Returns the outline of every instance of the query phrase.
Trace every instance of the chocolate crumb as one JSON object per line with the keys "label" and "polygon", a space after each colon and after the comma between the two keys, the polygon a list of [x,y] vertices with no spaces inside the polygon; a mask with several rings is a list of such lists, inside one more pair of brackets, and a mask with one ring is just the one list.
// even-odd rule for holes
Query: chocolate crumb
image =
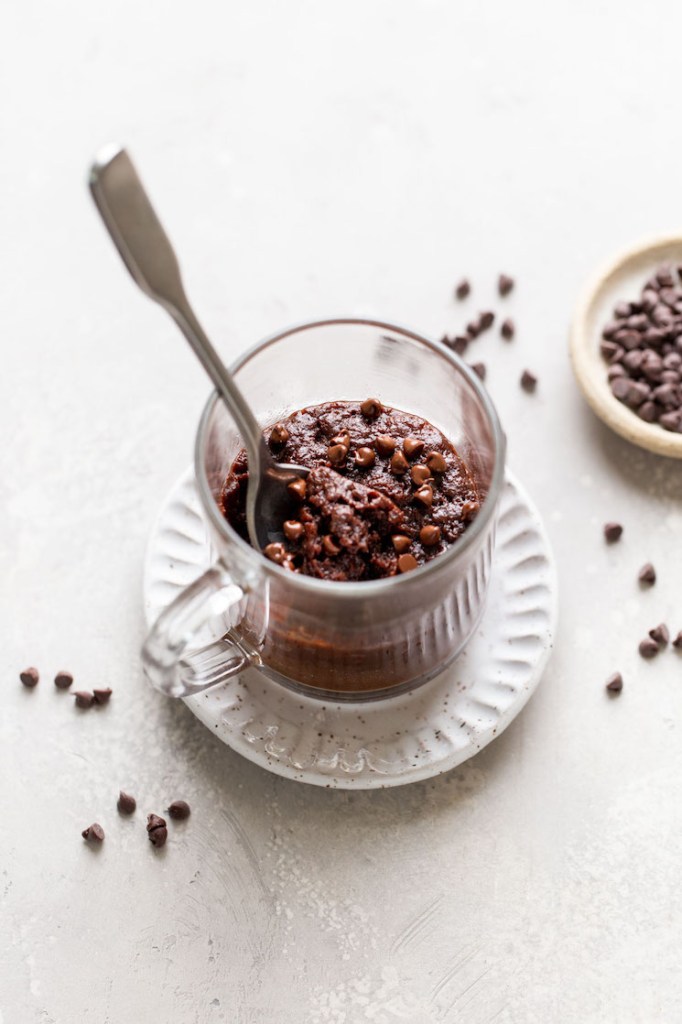
{"label": "chocolate crumb", "polygon": [[94,703],[98,705],[107,705],[113,692],[111,688],[99,688],[93,690],[93,695]]}
{"label": "chocolate crumb", "polygon": [[66,690],[72,685],[74,677],[69,671],[61,670],[54,676],[54,681],[55,687],[61,690]]}
{"label": "chocolate crumb", "polygon": [[614,522],[608,522],[603,526],[604,537],[608,543],[613,543],[617,541],[621,538],[623,531],[623,527],[621,524]]}
{"label": "chocolate crumb", "polygon": [[649,630],[649,637],[657,643],[661,647],[667,646],[670,640],[670,635],[667,627],[663,622],[657,626]]}
{"label": "chocolate crumb", "polygon": [[456,285],[455,292],[456,297],[459,301],[465,299],[470,294],[471,288],[470,283],[465,277]]}
{"label": "chocolate crumb", "polygon": [[117,809],[121,814],[130,815],[136,810],[136,800],[133,796],[122,791],[120,791],[117,803]]}
{"label": "chocolate crumb", "polygon": [[503,273],[498,276],[498,293],[503,297],[509,294],[513,289],[515,284],[514,279]]}
{"label": "chocolate crumb", "polygon": [[167,809],[167,812],[172,819],[177,820],[184,820],[190,816],[191,810],[189,805],[186,801],[180,800],[176,800],[171,803]]}
{"label": "chocolate crumb", "polygon": [[105,834],[102,826],[98,823],[94,823],[81,832],[81,836],[87,841],[100,843],[105,839]]}
{"label": "chocolate crumb", "polygon": [[85,691],[76,691],[73,695],[75,699],[75,705],[79,708],[86,709],[91,707],[94,702],[94,696],[92,693]]}
{"label": "chocolate crumb", "polygon": [[606,683],[606,689],[611,693],[620,693],[623,688],[623,680],[622,675],[619,671],[610,676]]}
{"label": "chocolate crumb", "polygon": [[501,336],[506,340],[512,340],[515,334],[515,325],[513,319],[507,318],[502,322],[500,330]]}
{"label": "chocolate crumb", "polygon": [[531,393],[535,391],[537,384],[537,378],[533,373],[528,370],[524,370],[520,379],[520,384],[523,390],[529,393]]}
{"label": "chocolate crumb", "polygon": [[478,362],[474,364],[471,364],[470,369],[478,376],[481,381],[485,381],[486,375],[486,365],[482,362]]}
{"label": "chocolate crumb", "polygon": [[39,683],[39,673],[36,667],[31,666],[20,673],[20,679],[23,685],[28,688],[33,688]]}
{"label": "chocolate crumb", "polygon": [[651,563],[646,563],[640,570],[638,576],[639,582],[652,585],[656,582],[656,573],[654,567]]}
{"label": "chocolate crumb", "polygon": [[649,636],[648,636],[642,640],[639,645],[639,653],[643,658],[650,659],[656,656],[659,651],[659,644]]}

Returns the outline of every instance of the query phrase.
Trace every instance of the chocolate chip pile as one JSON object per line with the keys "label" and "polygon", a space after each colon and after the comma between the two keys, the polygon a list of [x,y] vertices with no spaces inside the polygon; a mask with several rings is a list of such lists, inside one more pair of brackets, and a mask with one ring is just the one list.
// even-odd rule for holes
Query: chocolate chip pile
{"label": "chocolate chip pile", "polygon": [[613,395],[647,423],[655,423],[669,431],[682,433],[682,268],[664,265],[646,282],[637,301],[621,301],[614,308],[614,318],[602,330],[601,354],[609,365],[607,373]]}
{"label": "chocolate chip pile", "polygon": [[[649,660],[655,657],[670,644],[670,631],[665,623],[661,623],[649,630],[647,635],[639,642],[638,649],[640,656],[645,659]],[[648,589],[656,583],[656,572],[654,566],[650,563],[645,563],[638,573],[638,580],[641,585]],[[604,538],[608,544],[613,544],[620,540],[623,534],[623,526],[616,522],[607,522],[603,528]],[[623,688],[623,678],[621,672],[616,672],[605,682],[606,689],[610,695],[619,694]],[[682,629],[672,641],[672,647],[682,653]]]}
{"label": "chocolate chip pile", "polygon": [[[456,541],[479,511],[480,502],[476,483],[451,443],[432,424],[413,414],[386,407],[375,397],[360,402],[331,402],[299,410],[265,433],[276,460],[310,467],[310,474],[289,484],[292,503],[289,517],[282,524],[282,540],[267,545],[264,555],[292,572],[338,581],[376,579],[408,572],[434,557]],[[245,504],[248,464],[245,452],[240,452],[229,473],[222,496],[223,511],[234,528],[246,539]]]}
{"label": "chocolate chip pile", "polygon": [[[461,356],[466,353],[471,343],[492,327],[496,319],[495,313],[489,309],[480,313],[466,325],[465,330],[453,336],[444,334],[440,342]],[[497,291],[501,298],[508,296],[514,288],[515,282],[513,278],[503,273],[499,275],[497,282]],[[524,370],[519,380],[521,388],[528,393],[534,392],[538,383],[536,375],[528,370]],[[469,279],[463,278],[455,287],[454,292],[456,299],[461,302],[470,296],[472,289]],[[515,322],[508,317],[501,322],[500,335],[506,341],[514,340],[516,332]],[[485,363],[479,361],[469,364],[471,369],[481,380],[485,381],[487,374],[487,368]]]}

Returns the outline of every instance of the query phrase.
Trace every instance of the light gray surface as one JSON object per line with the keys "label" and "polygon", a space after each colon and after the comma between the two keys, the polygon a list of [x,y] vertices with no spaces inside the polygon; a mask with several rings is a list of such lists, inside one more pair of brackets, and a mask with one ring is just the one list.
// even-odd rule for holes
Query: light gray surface
{"label": "light gray surface", "polygon": [[[637,452],[604,431],[586,410],[571,380],[566,353],[567,325],[578,288],[596,263],[637,236],[675,230],[679,220],[679,5],[404,2],[169,4],[15,3],[2,9],[0,231],[2,589],[0,1016],[1,1024],[125,1024],[140,1020],[245,1024],[391,1023],[672,1022],[682,1020],[680,853],[682,663],[671,651],[647,665],[635,654],[639,635],[663,618],[682,629],[679,595],[682,467]],[[110,136],[129,143],[181,254],[195,306],[226,357],[286,323],[339,312],[384,316],[437,335],[462,323],[450,291],[461,272],[475,281],[471,310],[488,305],[499,269],[518,276],[518,291],[505,303],[518,320],[518,339],[508,347],[491,335],[479,347],[510,438],[510,463],[539,503],[555,545],[563,593],[559,643],[545,681],[522,717],[481,756],[445,778],[403,790],[352,795],[312,790],[268,775],[215,742],[185,708],[149,691],[140,677],[141,567],[145,539],[160,500],[189,460],[205,382],[169,321],[134,291],[89,204],[82,177],[93,150]],[[146,841],[142,815],[176,797],[189,799],[195,813],[157,856]],[[110,684],[115,692],[109,709],[79,715],[50,679],[61,666],[73,669],[81,685]],[[120,785],[136,793],[141,808],[133,822],[118,819],[114,804]],[[623,543],[608,550],[600,539],[601,522],[614,516],[627,524]],[[87,850],[78,833],[95,819],[108,831],[101,853]],[[657,563],[660,583],[641,595],[634,576],[645,558]],[[626,674],[625,693],[609,703],[602,681],[617,666]],[[24,692],[16,673],[29,662],[44,672],[37,692]],[[536,397],[521,394],[516,379],[526,364],[541,376]]]}

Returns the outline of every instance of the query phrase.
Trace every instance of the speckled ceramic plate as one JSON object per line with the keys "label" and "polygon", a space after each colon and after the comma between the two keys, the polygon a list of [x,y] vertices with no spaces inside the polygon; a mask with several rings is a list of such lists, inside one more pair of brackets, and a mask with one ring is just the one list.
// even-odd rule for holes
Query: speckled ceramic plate
{"label": "speckled ceramic plate", "polygon": [[[556,579],[551,549],[537,511],[520,485],[509,476],[502,493],[493,568],[484,617],[464,652],[441,675],[413,691],[397,697],[361,704],[335,704],[295,694],[251,669],[209,691],[186,699],[187,705],[210,730],[242,755],[279,775],[320,786],[350,789],[366,789],[401,785],[446,772],[478,752],[504,730],[523,707],[537,685],[552,648],[557,606]],[[144,595],[147,620],[151,624],[169,602],[212,563],[211,547],[191,471],[185,473],[164,503],[149,542],[145,570]]]}

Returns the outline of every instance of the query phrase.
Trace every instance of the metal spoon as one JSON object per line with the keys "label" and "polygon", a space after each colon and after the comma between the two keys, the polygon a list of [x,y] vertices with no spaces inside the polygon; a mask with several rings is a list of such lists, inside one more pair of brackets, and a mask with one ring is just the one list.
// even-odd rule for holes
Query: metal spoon
{"label": "metal spoon", "polygon": [[293,500],[287,486],[297,478],[305,478],[309,471],[306,467],[275,462],[265,442],[260,426],[236,382],[219,357],[198,321],[185,294],[176,255],[146,193],[134,166],[125,149],[117,146],[107,146],[98,153],[90,171],[89,186],[97,208],[126,266],[139,287],[170,314],[188,341],[226,404],[238,427],[247,450],[249,471],[246,505],[246,518],[249,537],[254,547],[263,551],[267,545],[282,538],[281,525]]}

